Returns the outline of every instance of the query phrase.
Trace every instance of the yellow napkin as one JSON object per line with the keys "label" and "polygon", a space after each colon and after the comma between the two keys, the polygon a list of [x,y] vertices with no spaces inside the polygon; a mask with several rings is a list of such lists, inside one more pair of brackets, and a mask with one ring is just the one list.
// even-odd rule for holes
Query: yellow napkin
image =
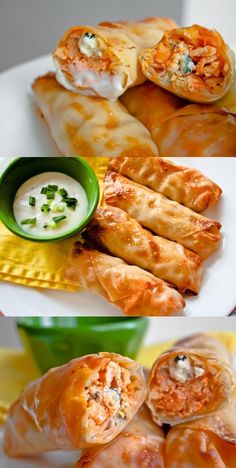
{"label": "yellow napkin", "polygon": [[[67,240],[53,243],[40,243],[28,241],[16,236],[9,231],[0,222],[0,280],[9,281],[18,284],[36,287],[74,291],[79,289],[74,283],[64,279],[63,272],[63,268],[71,250],[74,242],[80,238],[79,234]],[[103,180],[109,160],[106,158],[85,158],[94,170],[100,182]]]}
{"label": "yellow napkin", "polygon": [[[5,422],[8,407],[17,399],[22,389],[31,381],[39,377],[40,373],[29,354],[27,354],[24,350],[18,349],[14,350],[9,348],[0,348],[0,425]],[[142,347],[136,360],[142,363],[145,367],[150,368],[155,360],[164,352],[174,345],[174,340]],[[218,332],[208,333],[222,340],[231,353],[236,352],[236,333],[227,331],[223,332]]]}

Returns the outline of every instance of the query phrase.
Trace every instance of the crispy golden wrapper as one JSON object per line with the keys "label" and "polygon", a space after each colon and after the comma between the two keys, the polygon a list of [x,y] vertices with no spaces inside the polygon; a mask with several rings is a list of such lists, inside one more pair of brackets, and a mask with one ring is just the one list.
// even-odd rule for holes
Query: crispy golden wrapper
{"label": "crispy golden wrapper", "polygon": [[165,443],[164,434],[161,428],[156,425],[152,420],[149,411],[143,406],[130,423],[120,435],[107,445],[97,448],[89,449],[77,463],[76,468],[111,468],[134,468],[138,467],[145,468],[165,468],[164,457],[164,453]]}
{"label": "crispy golden wrapper", "polygon": [[120,158],[112,159],[108,166],[108,170],[120,173],[134,181],[164,195],[168,198],[182,204],[196,212],[200,212],[215,204],[219,199],[222,192],[221,188],[215,183],[199,171],[193,168],[178,165],[171,161],[160,158],[136,158],[128,157],[126,158]]}
{"label": "crispy golden wrapper", "polygon": [[92,96],[98,96],[114,100],[118,98],[128,88],[143,82],[146,79],[142,72],[138,57],[140,50],[146,47],[152,46],[160,40],[165,30],[176,27],[176,23],[172,20],[167,18],[158,18],[153,17],[142,21],[136,22],[121,21],[119,22],[103,22],[96,26],[76,26],[69,29],[60,40],[53,54],[53,58],[57,71],[57,80],[66,88],[75,92]]}
{"label": "crispy golden wrapper", "polygon": [[148,131],[139,121],[132,117],[122,105],[118,102],[113,102],[100,98],[95,98],[74,93],[65,89],[57,82],[53,73],[50,73],[36,79],[33,85],[33,89],[37,103],[49,127],[51,133],[58,147],[64,156],[70,156],[101,157],[132,156],[158,156],[157,148]]}

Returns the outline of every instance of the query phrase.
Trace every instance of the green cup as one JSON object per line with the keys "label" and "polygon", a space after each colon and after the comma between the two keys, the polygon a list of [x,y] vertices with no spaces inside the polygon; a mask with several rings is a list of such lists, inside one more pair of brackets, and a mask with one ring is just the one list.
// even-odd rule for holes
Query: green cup
{"label": "green cup", "polygon": [[26,349],[33,358],[42,373],[44,373],[53,367],[62,365],[74,358],[85,355],[104,351],[117,353],[135,359],[143,340],[148,324],[148,319],[144,317],[39,317],[25,317],[17,320],[17,326],[22,341]]}
{"label": "green cup", "polygon": [[[93,170],[83,158],[59,157],[24,157],[13,160],[8,166],[2,174],[0,178],[0,198],[1,202],[0,219],[7,228],[15,234],[21,237],[32,241],[45,242],[63,240],[81,231],[88,223],[96,209],[99,201],[99,185],[98,180]],[[78,225],[64,233],[60,233],[50,236],[35,236],[24,231],[17,223],[14,216],[13,205],[15,195],[19,187],[30,178],[43,172],[60,172],[72,177],[82,185],[87,195],[88,203],[88,210],[86,215]]]}

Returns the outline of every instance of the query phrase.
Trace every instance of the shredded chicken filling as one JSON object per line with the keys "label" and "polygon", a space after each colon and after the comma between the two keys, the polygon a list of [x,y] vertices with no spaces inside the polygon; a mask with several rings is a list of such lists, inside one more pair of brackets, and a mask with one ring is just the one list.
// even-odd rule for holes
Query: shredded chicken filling
{"label": "shredded chicken filling", "polygon": [[129,371],[125,368],[110,360],[109,364],[105,363],[104,367],[100,369],[96,379],[85,388],[85,396],[87,400],[88,416],[88,423],[90,427],[92,439],[96,439],[96,433],[101,430],[108,431],[110,430],[112,426],[122,423],[127,417],[129,406],[135,396],[135,392],[139,387],[136,377],[131,375]]}
{"label": "shredded chicken filling", "polygon": [[[229,70],[229,67],[220,56],[216,47],[208,45],[197,47],[191,43],[187,44],[182,38],[178,40],[169,39],[168,44],[162,44],[158,47],[154,60],[154,67],[160,74],[164,82],[175,84],[176,80],[184,79],[188,75],[194,75],[202,85],[207,87],[209,91],[217,90],[224,85],[225,77]],[[189,84],[191,87],[191,83],[189,80]]]}
{"label": "shredded chicken filling", "polygon": [[[219,373],[215,366],[210,363],[206,363],[195,357],[188,358],[190,366],[186,366],[184,374],[174,373],[176,356],[172,361],[166,360],[160,364],[153,379],[149,393],[149,398],[152,402],[153,407],[157,413],[164,414],[173,417],[177,415],[181,417],[187,417],[194,414],[197,414],[205,409],[213,410],[224,396],[224,385],[219,377]],[[182,354],[178,357],[182,358]]]}

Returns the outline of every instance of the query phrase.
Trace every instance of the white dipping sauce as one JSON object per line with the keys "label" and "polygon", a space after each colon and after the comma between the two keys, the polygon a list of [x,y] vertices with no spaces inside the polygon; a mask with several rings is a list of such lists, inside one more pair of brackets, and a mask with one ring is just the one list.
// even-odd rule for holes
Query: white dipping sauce
{"label": "white dipping sauce", "polygon": [[[17,223],[25,232],[38,237],[56,236],[67,232],[77,226],[86,215],[88,210],[88,202],[86,192],[80,183],[68,175],[58,172],[45,172],[37,175],[29,179],[18,188],[13,204],[13,211]],[[63,188],[68,192],[68,197],[77,199],[78,201],[74,209],[67,206],[62,200],[62,196],[57,192],[54,193],[54,200],[50,203],[49,201],[50,211],[46,213],[41,211],[42,205],[48,203],[46,195],[41,193],[42,188],[49,185],[57,185],[59,190]],[[22,220],[31,218],[36,218],[36,224],[21,224]],[[63,215],[66,215],[65,219],[55,225],[52,218]],[[30,196],[36,198],[35,206],[30,206],[29,201]],[[56,211],[58,206],[62,207],[63,211]],[[47,228],[44,228],[45,224],[47,224]],[[52,223],[53,227],[50,226]]]}

